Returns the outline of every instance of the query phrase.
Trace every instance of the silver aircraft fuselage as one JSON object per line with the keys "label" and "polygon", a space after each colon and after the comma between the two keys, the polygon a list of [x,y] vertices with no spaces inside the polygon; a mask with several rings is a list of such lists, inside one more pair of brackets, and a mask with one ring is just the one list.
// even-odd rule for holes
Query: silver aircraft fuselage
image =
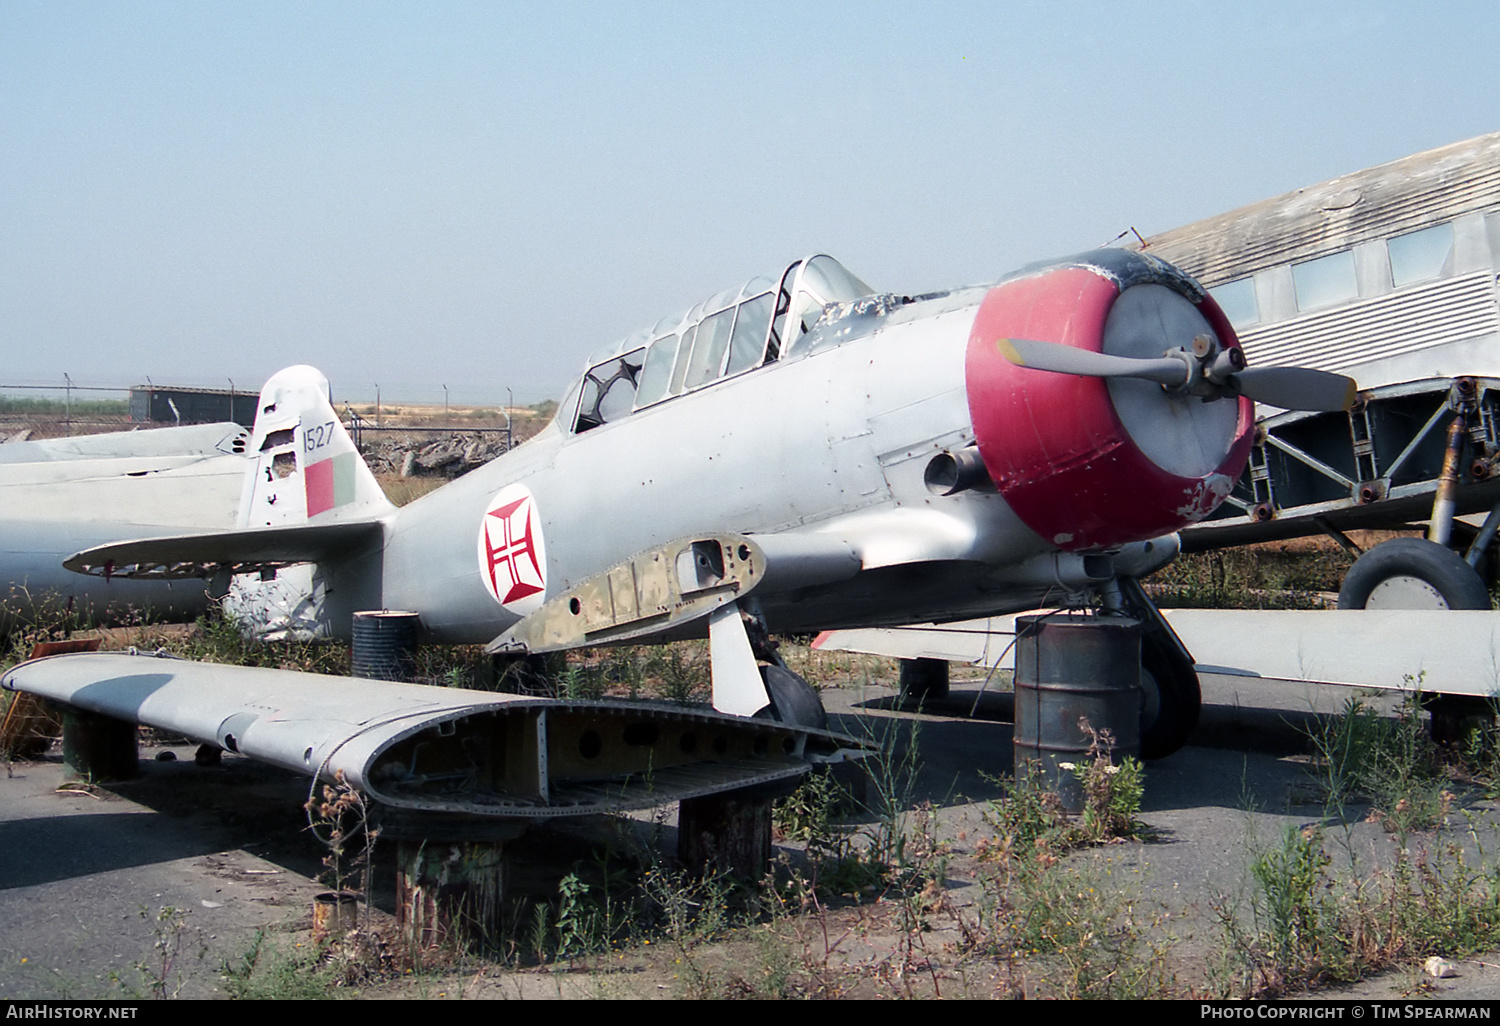
{"label": "silver aircraft fuselage", "polygon": [[700,532],[733,531],[783,546],[846,544],[858,562],[854,573],[801,587],[760,589],[755,596],[769,630],[783,632],[948,619],[1061,603],[1117,571],[1143,575],[1173,558],[1177,544],[1167,532],[1110,545],[1114,563],[1104,569],[1083,553],[1067,552],[1026,524],[993,484],[938,495],[923,479],[933,458],[976,443],[973,375],[966,369],[986,288],[972,288],[869,312],[856,309],[818,323],[815,339],[777,360],[580,432],[571,429],[573,406],[565,402],[552,425],[525,445],[395,513],[387,522],[380,606],[421,611],[423,628],[431,641],[487,643],[522,618],[486,587],[483,551],[476,551],[476,534],[501,489],[523,486],[530,498],[547,597],[558,594],[648,548]]}

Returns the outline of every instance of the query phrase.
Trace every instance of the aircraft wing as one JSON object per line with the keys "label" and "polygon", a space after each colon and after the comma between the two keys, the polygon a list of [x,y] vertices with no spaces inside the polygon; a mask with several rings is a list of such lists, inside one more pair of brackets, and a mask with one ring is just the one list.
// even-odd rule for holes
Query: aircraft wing
{"label": "aircraft wing", "polygon": [[235,574],[277,569],[300,563],[315,563],[343,556],[383,537],[379,519],[322,524],[201,532],[117,542],[89,548],[69,556],[63,563],[70,571],[97,576],[156,580],[212,577],[226,569]]}
{"label": "aircraft wing", "polygon": [[1015,634],[1014,615],[939,624],[922,624],[885,628],[862,628],[825,631],[816,636],[810,647],[820,650],[842,651],[904,659],[934,659],[992,667],[1013,667],[1012,651]]}
{"label": "aircraft wing", "polygon": [[533,819],[642,808],[748,786],[795,781],[814,765],[864,756],[871,745],[827,731],[721,714],[703,707],[620,701],[569,701],[117,653],[51,656],[22,663],[0,676],[0,687],[38,695],[114,719],[152,725],[326,781],[341,778],[389,809],[414,813]]}
{"label": "aircraft wing", "polygon": [[[1395,690],[1421,690],[1488,697],[1500,695],[1500,614],[1490,611],[1422,610],[1254,610],[1163,609],[1164,616],[1192,654],[1199,674],[1257,680],[1321,683]],[[1013,666],[1014,615],[946,624],[831,631],[818,636],[813,647],[905,658],[931,658],[1001,667]]]}
{"label": "aircraft wing", "polygon": [[248,445],[249,432],[238,423],[216,423],[25,441],[0,444],[0,464],[53,463],[80,460],[147,459],[158,457],[244,455]]}

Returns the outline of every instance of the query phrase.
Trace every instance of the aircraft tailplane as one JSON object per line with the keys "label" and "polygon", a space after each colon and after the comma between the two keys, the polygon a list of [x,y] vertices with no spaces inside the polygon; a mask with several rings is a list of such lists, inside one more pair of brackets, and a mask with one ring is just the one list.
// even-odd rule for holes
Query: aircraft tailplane
{"label": "aircraft tailplane", "polygon": [[303,523],[319,524],[375,519],[394,510],[330,404],[328,380],[314,367],[299,365],[284,369],[268,379],[262,391],[248,451],[255,461],[245,480],[237,524],[239,528],[285,527]]}

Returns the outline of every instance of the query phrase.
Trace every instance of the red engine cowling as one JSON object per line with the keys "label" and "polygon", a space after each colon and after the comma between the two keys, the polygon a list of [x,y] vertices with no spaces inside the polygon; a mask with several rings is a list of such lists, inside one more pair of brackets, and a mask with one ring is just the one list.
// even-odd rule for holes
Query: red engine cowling
{"label": "red engine cowling", "polygon": [[1019,518],[1049,542],[1068,552],[1103,548],[1167,534],[1206,517],[1224,500],[1246,462],[1252,441],[1253,403],[1244,397],[1207,402],[1137,378],[1100,379],[1026,368],[1011,363],[996,346],[997,339],[1035,339],[1118,356],[1154,359],[1175,348],[1190,348],[1195,335],[1210,333],[1225,348],[1239,345],[1219,306],[1183,274],[1156,259],[1116,249],[1017,276],[992,288],[980,306],[970,335],[966,359],[967,395],[978,447],[988,473]]}

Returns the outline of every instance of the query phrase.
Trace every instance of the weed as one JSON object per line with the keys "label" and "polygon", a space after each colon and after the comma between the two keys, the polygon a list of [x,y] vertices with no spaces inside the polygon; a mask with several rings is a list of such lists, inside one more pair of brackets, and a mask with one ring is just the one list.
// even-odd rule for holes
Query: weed
{"label": "weed", "polygon": [[918,764],[920,724],[913,720],[908,734],[903,740],[893,720],[892,726],[880,740],[875,756],[864,761],[871,793],[870,810],[875,816],[875,824],[865,832],[868,839],[867,858],[873,866],[888,869],[901,867],[904,863],[906,837],[902,821],[904,813],[911,808]]}
{"label": "weed", "polygon": [[1159,997],[1170,994],[1172,978],[1166,962],[1172,939],[1163,930],[1166,915],[1141,910],[1137,897],[1111,880],[1105,880],[1097,863],[1045,865],[1035,863],[1015,877],[1005,892],[990,891],[996,928],[991,944],[1001,946],[1006,957],[1034,959],[1039,965],[1046,990],[1056,997],[1108,999]]}
{"label": "weed", "polygon": [[1322,827],[1287,828],[1274,846],[1256,853],[1250,862],[1254,888],[1250,901],[1251,921],[1247,925],[1222,895],[1213,905],[1223,940],[1215,981],[1220,997],[1274,996],[1318,983],[1352,981],[1392,966],[1438,954],[1452,959],[1500,945],[1500,867],[1488,862],[1477,826],[1470,820],[1465,844],[1456,839],[1410,844],[1399,835],[1391,838],[1393,858],[1387,867],[1369,867],[1351,853],[1345,871],[1335,874]]}
{"label": "weed", "polygon": [[413,682],[453,688],[473,689],[479,686],[489,672],[489,659],[481,646],[441,646],[425,645],[417,647],[411,655],[411,678]]}
{"label": "weed", "polygon": [[324,962],[321,952],[313,947],[289,951],[284,947],[270,944],[264,930],[257,933],[248,951],[236,962],[223,961],[220,968],[220,980],[231,998],[251,1000],[310,1000],[330,997],[335,984],[334,971]]}
{"label": "weed", "polygon": [[[788,668],[820,690],[825,687],[849,687],[860,688],[883,687],[899,677],[900,660],[894,657],[812,648],[812,636],[787,636],[779,639],[778,652]],[[962,666],[956,664],[952,669],[957,675],[965,672]]]}
{"label": "weed", "polygon": [[574,873],[569,873],[559,883],[555,927],[557,956],[567,958],[606,949],[612,931],[609,898],[607,889],[599,902],[590,902],[589,897],[590,887]]}
{"label": "weed", "polygon": [[[381,831],[370,824],[368,804],[363,794],[344,779],[343,771],[338,771],[334,785],[323,785],[321,800],[311,795],[305,804],[310,832],[329,849],[322,862],[325,868],[324,877],[337,895],[345,894],[351,877],[358,875],[357,892],[364,896],[366,928],[369,923],[369,886],[375,842]],[[358,842],[360,848],[351,850],[351,844]],[[316,777],[313,783],[313,792],[317,789]]]}
{"label": "weed", "polygon": [[661,696],[667,700],[682,704],[693,702],[701,696],[707,676],[706,669],[707,649],[697,643],[686,645],[673,645],[655,648],[647,658],[642,676],[656,679]]}
{"label": "weed", "polygon": [[1083,843],[1093,844],[1134,835],[1142,828],[1137,818],[1144,792],[1144,768],[1139,760],[1127,756],[1117,763],[1113,762],[1114,740],[1110,730],[1096,730],[1083,718],[1078,724],[1091,739],[1086,754],[1087,760],[1081,770],[1063,764],[1065,768],[1073,769],[1081,784],[1084,803],[1080,823]]}
{"label": "weed", "polygon": [[605,678],[596,665],[584,664],[573,662],[559,675],[557,683],[559,698],[594,701],[604,697],[606,689]]}
{"label": "weed", "polygon": [[1500,748],[1494,728],[1471,730],[1465,735],[1461,751],[1462,764],[1483,788],[1485,798],[1492,800],[1500,798]]}
{"label": "weed", "polygon": [[416,476],[402,477],[395,475],[381,474],[376,477],[386,497],[394,506],[404,506],[448,483],[444,477],[422,477]]}
{"label": "weed", "polygon": [[806,775],[796,791],[776,801],[773,806],[773,828],[777,834],[786,840],[812,846],[826,846],[835,829],[835,813],[840,805],[848,802],[848,795],[829,772],[813,772]]}
{"label": "weed", "polygon": [[[115,972],[111,972],[110,979],[127,994],[161,1000],[176,998],[186,981],[178,964],[188,938],[186,923],[188,911],[171,906],[163,906],[153,913],[146,906],[140,906],[139,915],[151,925],[153,934],[153,949],[150,957],[136,961],[132,966],[142,987],[138,987]],[[207,946],[201,940],[197,954],[200,959],[207,953]]]}
{"label": "weed", "polygon": [[609,688],[625,690],[629,698],[634,699],[639,696],[646,679],[646,665],[639,649],[633,647],[609,649],[601,661],[600,672]]}
{"label": "weed", "polygon": [[1039,774],[1023,774],[1016,781],[996,780],[1006,793],[991,804],[986,818],[995,830],[995,838],[979,842],[978,853],[982,860],[1002,863],[1015,858],[1049,864],[1071,849],[1138,835],[1142,828],[1137,818],[1144,792],[1144,768],[1138,760],[1127,756],[1118,763],[1113,762],[1114,741],[1109,730],[1096,731],[1083,719],[1079,724],[1091,738],[1083,764],[1059,763],[1059,768],[1074,774],[1080,784],[1084,807],[1076,818],[1067,813],[1059,796],[1045,789]]}
{"label": "weed", "polygon": [[815,892],[859,898],[878,895],[907,877],[905,815],[911,807],[917,767],[917,725],[904,741],[900,735],[900,721],[891,721],[883,737],[876,739],[876,754],[863,762],[869,799],[863,810],[869,820],[850,830],[834,820],[837,807],[858,804],[831,777],[813,774],[773,811],[773,823],[779,823],[786,838],[803,842],[813,875],[807,885]]}
{"label": "weed", "polygon": [[1326,721],[1311,734],[1317,769],[1331,807],[1339,809],[1356,797],[1366,798],[1374,804],[1370,817],[1403,838],[1411,831],[1429,829],[1441,824],[1448,816],[1453,799],[1437,748],[1423,729],[1420,690],[1413,690],[1393,717],[1381,715],[1356,696],[1347,699],[1342,714]]}
{"label": "weed", "polygon": [[1268,543],[1240,548],[1185,554],[1152,577],[1149,589],[1161,605],[1180,607],[1265,609],[1310,609],[1322,606],[1319,592],[1336,592],[1352,563],[1352,556],[1332,546],[1313,546],[1282,543]]}
{"label": "weed", "polygon": [[1326,970],[1327,954],[1339,924],[1336,906],[1328,891],[1327,871],[1331,860],[1324,850],[1322,829],[1313,827],[1302,829],[1287,827],[1278,846],[1263,851],[1251,862],[1251,871],[1258,888],[1254,909],[1258,921],[1263,923],[1272,964],[1279,979],[1314,978]]}
{"label": "weed", "polygon": [[323,640],[264,640],[246,637],[238,621],[226,614],[220,606],[214,605],[184,634],[169,634],[154,632],[144,626],[137,628],[140,635],[135,643],[140,648],[157,647],[166,652],[199,661],[263,667],[344,676],[350,673],[351,661],[349,645]]}

